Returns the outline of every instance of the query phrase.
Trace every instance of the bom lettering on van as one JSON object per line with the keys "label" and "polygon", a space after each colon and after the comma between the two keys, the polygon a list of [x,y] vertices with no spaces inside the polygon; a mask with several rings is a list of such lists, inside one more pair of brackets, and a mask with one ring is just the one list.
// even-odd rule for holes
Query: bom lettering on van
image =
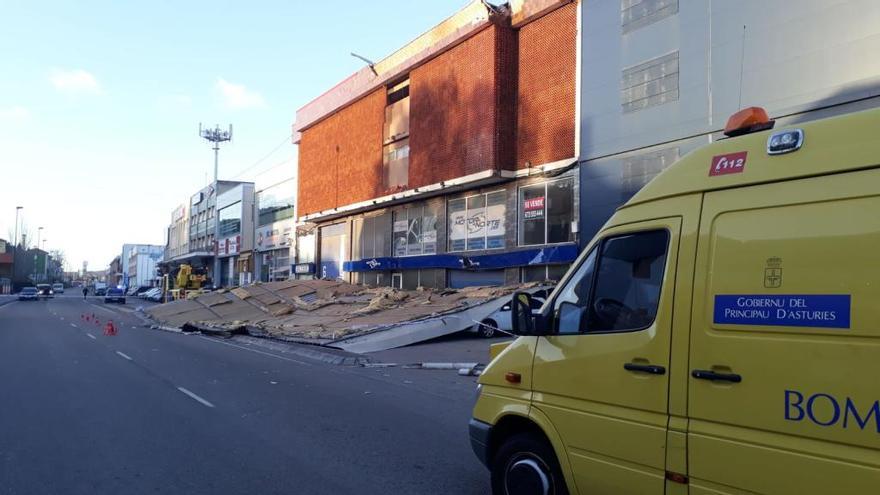
{"label": "bom lettering on van", "polygon": [[715,295],[714,323],[719,324],[837,328],[850,329],[850,317],[851,295],[814,295]]}
{"label": "bom lettering on van", "polygon": [[746,164],[747,155],[746,151],[739,152],[721,155],[717,155],[712,158],[711,164],[709,172],[709,176],[716,176],[721,175],[734,174],[743,172]]}
{"label": "bom lettering on van", "polygon": [[822,427],[839,427],[845,429],[857,429],[865,431],[873,431],[880,434],[880,400],[875,400],[871,403],[863,401],[860,403],[849,397],[838,397],[825,393],[806,394],[796,390],[785,390],[785,408],[784,417],[787,421],[800,422],[809,422]]}

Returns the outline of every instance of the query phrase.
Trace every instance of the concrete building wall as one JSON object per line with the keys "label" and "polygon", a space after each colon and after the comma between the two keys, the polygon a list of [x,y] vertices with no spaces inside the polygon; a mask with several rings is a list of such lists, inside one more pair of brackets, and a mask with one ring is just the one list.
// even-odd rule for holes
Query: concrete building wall
{"label": "concrete building wall", "polygon": [[[584,0],[582,5],[580,134],[583,232],[585,242],[619,206],[661,170],[691,150],[714,140],[729,116],[742,107],[763,106],[772,117],[807,119],[828,115],[827,108],[880,95],[880,59],[873,55],[880,50],[880,12],[871,0],[832,2],[821,0],[766,0],[719,1],[667,0],[655,2]],[[862,101],[835,110],[842,113],[867,104]]]}

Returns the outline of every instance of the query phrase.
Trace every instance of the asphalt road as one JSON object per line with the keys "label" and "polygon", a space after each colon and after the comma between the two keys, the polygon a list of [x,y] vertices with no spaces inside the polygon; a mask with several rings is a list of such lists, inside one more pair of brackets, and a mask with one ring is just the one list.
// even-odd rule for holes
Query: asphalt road
{"label": "asphalt road", "polygon": [[[467,434],[474,382],[448,372],[339,366],[266,348],[194,335],[184,335],[143,328],[131,310],[67,294],[49,301],[14,302],[0,306],[0,494],[78,493],[297,494],[483,494],[488,492],[488,475],[470,450]],[[117,336],[104,336],[101,331],[109,318],[120,328]],[[96,314],[102,325],[82,321],[83,313]]]}

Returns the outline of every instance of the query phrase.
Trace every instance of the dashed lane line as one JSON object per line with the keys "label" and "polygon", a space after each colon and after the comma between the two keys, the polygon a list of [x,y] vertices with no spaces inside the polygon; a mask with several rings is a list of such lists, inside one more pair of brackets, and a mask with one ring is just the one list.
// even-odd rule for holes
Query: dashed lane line
{"label": "dashed lane line", "polygon": [[131,361],[133,360],[131,357],[120,351],[116,351],[116,355],[117,354],[127,360]]}
{"label": "dashed lane line", "polygon": [[194,393],[183,387],[177,387],[177,389],[186,395],[209,408],[214,408],[215,406],[210,402],[206,400]]}
{"label": "dashed lane line", "polygon": [[90,333],[87,333],[87,336],[92,339],[95,340],[96,340],[96,337]]}

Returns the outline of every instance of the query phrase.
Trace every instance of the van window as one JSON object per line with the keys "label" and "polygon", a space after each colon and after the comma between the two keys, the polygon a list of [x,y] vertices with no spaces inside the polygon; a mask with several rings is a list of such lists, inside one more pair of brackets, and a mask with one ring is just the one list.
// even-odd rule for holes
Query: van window
{"label": "van window", "polygon": [[631,234],[605,239],[587,258],[563,289],[554,304],[554,312],[558,334],[564,334],[642,330],[654,321],[659,302],[669,238],[668,231],[658,230]]}

